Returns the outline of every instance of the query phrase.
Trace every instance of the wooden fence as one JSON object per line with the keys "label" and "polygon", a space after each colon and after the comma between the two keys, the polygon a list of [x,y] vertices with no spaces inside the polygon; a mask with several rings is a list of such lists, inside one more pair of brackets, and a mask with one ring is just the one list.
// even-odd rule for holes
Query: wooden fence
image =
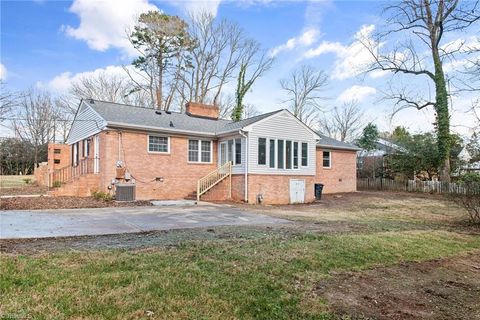
{"label": "wooden fence", "polygon": [[440,193],[467,194],[465,193],[474,194],[480,194],[480,183],[470,183],[468,184],[452,183],[437,181],[413,181],[415,180],[398,181],[389,179],[375,178],[369,178],[365,179],[357,179],[357,189],[360,190],[396,191],[413,192],[436,193]]}

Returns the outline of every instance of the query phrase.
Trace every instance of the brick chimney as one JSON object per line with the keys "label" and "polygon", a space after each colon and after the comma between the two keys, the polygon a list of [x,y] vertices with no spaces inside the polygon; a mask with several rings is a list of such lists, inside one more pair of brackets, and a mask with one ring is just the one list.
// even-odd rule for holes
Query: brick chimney
{"label": "brick chimney", "polygon": [[186,105],[186,112],[188,115],[212,119],[218,119],[219,117],[219,109],[217,106],[198,103],[192,102],[188,102]]}

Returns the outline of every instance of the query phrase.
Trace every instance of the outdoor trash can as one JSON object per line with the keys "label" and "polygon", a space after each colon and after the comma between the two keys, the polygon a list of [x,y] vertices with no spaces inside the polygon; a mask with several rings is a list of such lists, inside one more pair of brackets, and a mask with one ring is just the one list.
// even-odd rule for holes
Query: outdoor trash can
{"label": "outdoor trash can", "polygon": [[321,198],[322,193],[324,185],[325,184],[321,184],[319,183],[314,185],[315,189],[315,196],[316,200],[320,200]]}

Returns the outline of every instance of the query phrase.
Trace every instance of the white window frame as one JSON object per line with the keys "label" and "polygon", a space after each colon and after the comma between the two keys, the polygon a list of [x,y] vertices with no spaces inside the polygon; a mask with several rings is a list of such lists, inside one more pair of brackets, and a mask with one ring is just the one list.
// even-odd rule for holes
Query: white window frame
{"label": "white window frame", "polygon": [[[151,154],[170,154],[170,136],[154,134],[148,134],[147,137],[147,152]],[[156,137],[167,138],[167,152],[161,151],[150,151],[149,146],[150,148],[150,142],[149,144],[150,138],[151,137]]]}
{"label": "white window frame", "polygon": [[[213,144],[212,140],[202,139],[193,138],[189,138],[187,141],[187,163],[192,164],[212,164],[213,162]],[[197,148],[198,156],[198,161],[190,161],[189,157],[189,153],[190,149],[189,150],[190,141],[197,141],[198,143],[198,150]],[[209,142],[210,144],[210,161],[208,162],[202,162],[202,157],[201,159],[202,153],[202,142]]]}
{"label": "white window frame", "polygon": [[[243,147],[244,143],[242,138],[238,137],[234,137],[236,138],[231,138],[223,140],[218,142],[218,155],[219,155],[218,159],[218,163],[221,164],[221,144],[224,144],[226,149],[226,162],[230,161],[228,158],[229,153],[228,151],[228,147],[229,141],[232,141],[232,157],[231,162],[232,160],[232,166],[238,166],[236,167],[242,166],[243,158]],[[236,164],[236,140],[240,140],[240,163]]]}
{"label": "white window frame", "polygon": [[[302,143],[307,143],[307,147],[308,146],[308,142],[297,140],[290,139],[286,138],[267,138],[267,148],[266,152],[267,156],[267,162],[266,167],[270,170],[278,170],[293,171],[297,171],[308,167],[308,147],[307,148],[307,166],[302,166],[301,162],[302,156]],[[283,160],[284,168],[278,168],[278,143],[279,139],[283,141]],[[291,160],[292,168],[288,169],[286,167],[287,154],[286,141],[291,141],[292,145],[292,151]],[[274,167],[270,167],[270,161],[271,157],[270,150],[270,140],[274,141],[275,148],[274,161]],[[298,166],[296,169],[294,166],[294,144],[298,142]],[[265,165],[260,165],[256,164],[261,167],[265,167]],[[258,138],[263,138],[262,136]]]}
{"label": "white window frame", "polygon": [[[331,169],[332,167],[332,154],[331,150],[322,150],[322,164],[322,168],[327,169]],[[329,154],[329,166],[324,166],[324,162],[323,164],[324,158],[324,154],[323,154],[324,152],[328,152]]]}

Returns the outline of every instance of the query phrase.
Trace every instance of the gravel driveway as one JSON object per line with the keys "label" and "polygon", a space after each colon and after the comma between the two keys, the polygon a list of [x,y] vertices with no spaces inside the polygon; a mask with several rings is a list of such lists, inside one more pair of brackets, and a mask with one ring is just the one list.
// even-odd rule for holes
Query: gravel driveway
{"label": "gravel driveway", "polygon": [[290,221],[271,217],[228,206],[202,206],[162,207],[105,208],[87,209],[40,210],[36,211],[0,211],[0,239],[19,238],[34,238],[68,236],[95,235],[127,233],[133,233],[145,231],[177,229],[226,225],[263,225],[289,223]]}

